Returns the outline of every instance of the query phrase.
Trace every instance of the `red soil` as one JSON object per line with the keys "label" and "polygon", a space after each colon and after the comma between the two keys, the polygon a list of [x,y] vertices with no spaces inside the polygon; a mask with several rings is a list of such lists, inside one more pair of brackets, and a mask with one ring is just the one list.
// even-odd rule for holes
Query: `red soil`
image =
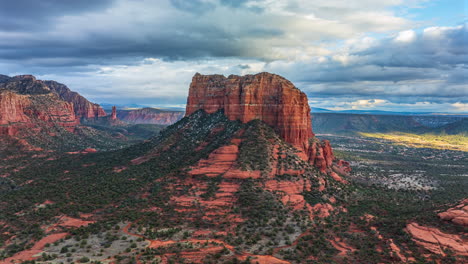
{"label": "red soil", "polygon": [[83,151],[89,153],[95,153],[98,151],[96,149],[92,148],[87,148]]}
{"label": "red soil", "polygon": [[190,217],[190,213],[195,212],[203,213],[202,218],[207,221],[217,225],[224,223],[228,224],[232,228],[236,227],[232,223],[242,222],[240,215],[232,213],[232,209],[236,201],[235,191],[236,193],[240,187],[239,183],[236,183],[228,181],[221,181],[218,185],[218,189],[212,198],[206,200],[201,198],[200,195],[206,192],[208,186],[206,182],[197,179],[197,176],[181,181],[175,185],[175,190],[188,184],[192,185],[192,187],[187,194],[178,196],[172,196],[170,200],[175,204],[175,211],[183,213],[187,213],[187,217]]}
{"label": "red soil", "polygon": [[340,256],[344,256],[355,251],[356,251],[356,249],[347,244],[343,241],[342,241],[338,238],[333,239],[335,240],[329,240],[329,241],[336,249],[340,251],[341,252],[337,254]]}
{"label": "red soil", "polygon": [[313,214],[318,217],[323,218],[330,216],[330,212],[334,210],[333,206],[331,204],[325,203],[324,204],[320,203],[313,206],[312,209]]}
{"label": "red soil", "polygon": [[0,264],[18,263],[29,260],[33,260],[37,258],[39,256],[34,256],[40,254],[43,250],[46,244],[50,244],[65,237],[68,233],[55,233],[57,234],[52,234],[45,237],[35,243],[31,249],[25,250],[18,253],[13,256],[6,259],[2,261],[0,261]]}
{"label": "red soil", "polygon": [[118,166],[113,168],[113,172],[118,173],[123,171],[127,169],[129,167],[123,166]]}
{"label": "red soil", "polygon": [[65,216],[60,220],[59,225],[63,227],[77,227],[86,226],[90,224],[95,222],[96,221],[91,221],[74,218]]}
{"label": "red soil", "polygon": [[391,249],[396,255],[400,260],[405,261],[405,262],[409,260],[403,255],[400,248],[394,243],[393,239],[389,239],[388,241]]}
{"label": "red soil", "polygon": [[347,181],[342,179],[338,174],[332,171],[332,172],[329,173],[330,176],[336,181],[347,184],[348,183]]}
{"label": "red soil", "polygon": [[62,229],[60,228],[75,228],[88,225],[95,222],[96,221],[88,220],[84,220],[76,218],[74,218],[66,216],[63,216],[59,218],[57,222],[43,229],[48,233],[53,231],[57,231]]}

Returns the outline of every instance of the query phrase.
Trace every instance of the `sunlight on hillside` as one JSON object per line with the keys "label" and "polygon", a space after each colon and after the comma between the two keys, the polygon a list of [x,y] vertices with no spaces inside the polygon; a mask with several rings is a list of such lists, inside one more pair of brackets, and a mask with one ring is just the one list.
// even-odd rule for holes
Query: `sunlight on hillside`
{"label": "sunlight on hillside", "polygon": [[452,135],[442,134],[437,135],[435,134],[414,134],[397,132],[384,134],[385,133],[362,133],[361,131],[360,135],[366,137],[378,138],[388,140],[400,145],[405,145],[410,147],[423,148],[446,149],[451,150],[455,150],[468,152],[468,136],[465,134]]}

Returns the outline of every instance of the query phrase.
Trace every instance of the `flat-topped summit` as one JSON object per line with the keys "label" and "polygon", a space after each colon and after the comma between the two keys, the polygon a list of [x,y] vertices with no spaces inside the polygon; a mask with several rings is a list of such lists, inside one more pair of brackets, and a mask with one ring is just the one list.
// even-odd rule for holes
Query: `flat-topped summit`
{"label": "flat-topped summit", "polygon": [[226,77],[222,75],[202,75],[198,73],[193,77],[188,96],[186,110],[186,117],[201,109],[210,114],[222,110],[229,120],[238,120],[244,123],[257,119],[262,121],[274,128],[281,138],[301,151],[300,156],[305,160],[317,166],[323,171],[331,169],[335,158],[329,142],[316,139],[312,130],[311,117],[307,95],[297,88],[290,81],[279,75],[263,72],[258,74],[241,76],[233,75]]}
{"label": "flat-topped summit", "polygon": [[213,113],[221,109],[224,110],[224,114],[231,120],[240,120],[243,124],[255,119],[259,119],[271,126],[275,128],[282,138],[288,142],[303,150],[307,150],[309,138],[313,137],[311,123],[310,110],[306,95],[298,89],[288,80],[278,75],[264,72],[259,74],[242,76],[232,75],[228,77],[221,75],[206,75],[196,74],[193,78],[190,87],[186,110],[186,117],[199,109],[204,109],[207,113]]}

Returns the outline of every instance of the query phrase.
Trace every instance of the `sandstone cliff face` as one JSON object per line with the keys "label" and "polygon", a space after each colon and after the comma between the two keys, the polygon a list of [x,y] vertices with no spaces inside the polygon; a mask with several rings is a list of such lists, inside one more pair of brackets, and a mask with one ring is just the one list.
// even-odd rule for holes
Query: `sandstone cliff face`
{"label": "sandstone cliff face", "polygon": [[31,133],[38,132],[44,127],[60,126],[73,133],[79,121],[75,115],[73,104],[62,100],[43,82],[36,80],[32,75],[23,75],[10,78],[2,78],[0,85],[0,135],[7,135],[14,136],[23,133]]}
{"label": "sandstone cliff face", "polygon": [[24,95],[20,95],[10,91],[4,91],[0,93],[0,135],[13,135],[17,133],[17,127],[9,124],[21,123],[25,123],[29,122],[29,117],[25,113],[25,109],[30,105],[30,101],[28,97]]}
{"label": "sandstone cliff face", "polygon": [[141,108],[143,109],[117,111],[117,117],[121,120],[128,123],[133,124],[151,124],[166,125],[170,125],[180,120],[184,116],[184,112],[172,111],[165,111],[157,109],[151,108]]}
{"label": "sandstone cliff face", "polygon": [[261,73],[254,75],[238,76],[232,75],[227,78],[221,75],[202,75],[197,73],[193,78],[190,87],[186,110],[186,116],[190,115],[201,108],[208,113],[213,113],[219,110],[223,110],[225,115],[231,120],[238,120],[245,123],[255,119],[259,119],[272,126],[285,141],[291,144],[301,151],[300,156],[304,159],[315,165],[325,172],[332,164],[335,159],[330,145],[328,141],[321,142],[316,140],[312,131],[310,109],[307,96],[289,81],[278,75],[267,73]]}
{"label": "sandstone cliff face", "polygon": [[44,81],[44,84],[48,86],[50,90],[58,94],[60,98],[68,102],[73,103],[75,113],[78,118],[96,118],[106,116],[106,114],[102,107],[97,104],[92,103],[82,96],[76,92],[71,91],[68,87],[63,84],[53,81]]}
{"label": "sandstone cliff face", "polygon": [[226,116],[231,120],[240,120],[243,124],[255,119],[259,119],[271,126],[274,127],[283,139],[288,142],[303,150],[307,149],[309,145],[309,139],[313,136],[311,124],[310,109],[307,100],[307,96],[293,85],[292,83],[280,76],[267,73],[259,73],[261,74],[243,76],[243,77],[232,75],[227,78],[221,75],[211,75],[207,76],[196,74],[193,78],[190,88],[186,111],[187,116],[198,110],[202,109],[209,113],[213,113],[221,109],[223,109]]}

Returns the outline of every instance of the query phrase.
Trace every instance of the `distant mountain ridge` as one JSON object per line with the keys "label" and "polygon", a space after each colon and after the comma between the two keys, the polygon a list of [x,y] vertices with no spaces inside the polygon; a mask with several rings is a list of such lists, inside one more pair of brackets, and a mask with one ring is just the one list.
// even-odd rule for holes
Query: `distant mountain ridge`
{"label": "distant mountain ridge", "polygon": [[182,119],[184,115],[184,111],[172,111],[146,107],[146,108],[127,110],[126,109],[122,110],[117,110],[117,118],[121,120],[130,124],[149,124],[166,125],[170,125]]}
{"label": "distant mountain ridge", "polygon": [[423,133],[430,133],[428,132],[440,133],[443,131],[452,134],[467,132],[466,125],[467,118],[452,116],[417,116],[395,115],[381,115],[361,114],[339,113],[313,113],[312,118],[314,130],[318,133],[323,134],[347,134],[361,132],[382,132],[380,133],[400,131],[398,132]]}
{"label": "distant mountain ridge", "polygon": [[323,108],[312,108],[312,113],[334,113],[353,114],[357,114],[380,115],[391,115],[414,116],[445,116],[464,117],[468,117],[468,112],[454,113],[456,112],[400,112],[380,110],[331,110]]}

